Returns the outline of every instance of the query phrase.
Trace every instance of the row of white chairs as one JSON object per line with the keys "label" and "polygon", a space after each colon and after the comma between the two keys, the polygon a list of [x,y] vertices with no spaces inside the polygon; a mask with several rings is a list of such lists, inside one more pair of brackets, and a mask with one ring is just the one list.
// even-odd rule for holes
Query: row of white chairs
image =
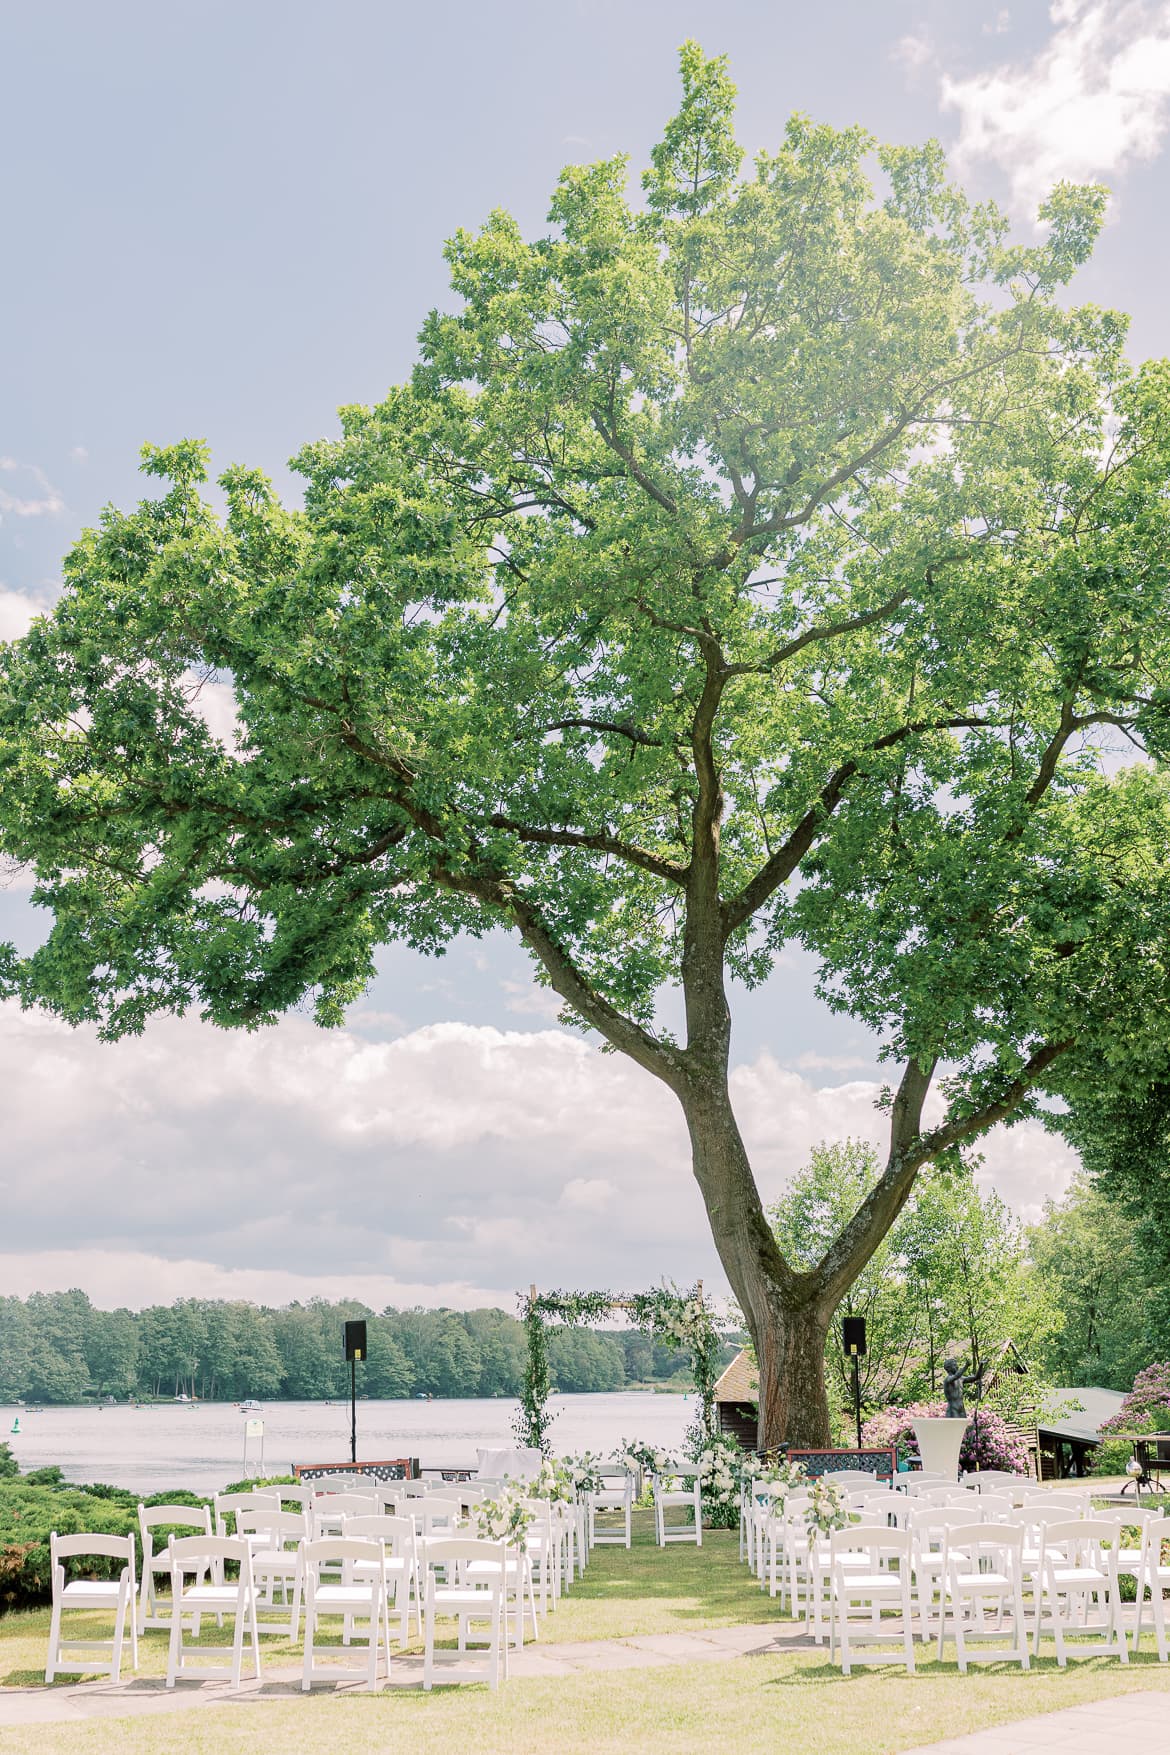
{"label": "row of white chairs", "polygon": [[[1135,1650],[1149,1609],[1161,1661],[1168,1659],[1162,1591],[1170,1584],[1170,1567],[1162,1565],[1162,1544],[1170,1539],[1170,1522],[1151,1512],[1121,1507],[1106,1515],[1093,1513],[1089,1500],[1062,1491],[1026,1493],[1019,1507],[1006,1495],[951,1488],[945,1503],[925,1494],[902,1496],[871,1486],[847,1492],[853,1525],[827,1541],[807,1524],[810,1495],[789,1492],[782,1505],[773,1504],[766,1485],[752,1490],[743,1540],[762,1583],[797,1615],[803,1613],[818,1643],[824,1638],[825,1613],[833,1622],[833,1598],[850,1562],[835,1570],[832,1541],[843,1554],[853,1537],[865,1544],[890,1536],[890,1552],[905,1555],[876,1595],[892,1594],[908,1604],[899,1638],[910,1639],[911,1602],[922,1639],[942,1636],[949,1590],[963,1592],[949,1577],[948,1545],[959,1555],[962,1543],[980,1550],[979,1569],[1026,1589],[1038,1641],[1042,1625],[1051,1625],[1062,1667],[1067,1643],[1060,1604],[1071,1595],[1084,1624],[1090,1596],[1097,1610],[1103,1601],[1108,1650],[1117,1650],[1120,1603],[1112,1569],[1133,1579],[1136,1585]],[[996,1568],[987,1560],[1001,1538],[1019,1562]],[[1001,1591],[996,1624],[1001,1625],[1007,1585],[997,1585],[978,1600],[990,1602]],[[1082,1563],[1086,1543],[1097,1553],[1091,1572]],[[1138,1546],[1126,1545],[1125,1529],[1138,1529]],[[1016,1645],[1024,1639],[1022,1606]],[[880,1619],[874,1599],[870,1606],[875,1624]],[[968,1576],[960,1564],[956,1577]]]}
{"label": "row of white chairs", "polygon": [[[650,1475],[657,1545],[661,1547],[680,1542],[689,1542],[701,1547],[703,1531],[700,1475],[696,1469],[678,1468]],[[632,1539],[632,1511],[638,1479],[631,1471],[616,1466],[600,1470],[601,1488],[586,1496],[587,1540],[589,1546],[615,1544],[630,1548]]]}
{"label": "row of white chairs", "polygon": [[[307,1692],[316,1680],[362,1679],[371,1690],[391,1674],[390,1582],[400,1576],[382,1538],[349,1534],[304,1540],[297,1549],[293,1589],[298,1611],[303,1600],[304,1636],[302,1687]],[[214,1679],[240,1687],[247,1647],[252,1675],[259,1680],[262,1588],[257,1579],[258,1559],[247,1536],[200,1535],[169,1538],[167,1556],[171,1582],[167,1687],[172,1689],[180,1679]],[[428,1691],[436,1680],[485,1680],[493,1690],[508,1670],[508,1603],[522,1592],[523,1555],[505,1544],[457,1535],[429,1542],[423,1561],[423,1687]],[[138,1660],[133,1538],[98,1535],[57,1536],[50,1536],[53,1594],[46,1682],[65,1672],[103,1672],[120,1681],[124,1637],[128,1626],[134,1668]],[[343,1646],[364,1649],[365,1663],[358,1668],[318,1662],[323,1623],[341,1618]],[[113,1610],[114,1628],[111,1640],[73,1637],[61,1622],[65,1610]],[[83,1557],[122,1561],[116,1580],[66,1579],[66,1561]],[[233,1621],[230,1644],[198,1644],[203,1618],[214,1616],[221,1628],[225,1616]],[[436,1647],[437,1623],[444,1618],[457,1620],[458,1642],[454,1653]]]}
{"label": "row of white chairs", "polygon": [[[198,1636],[200,1615],[237,1615],[231,1672],[238,1685],[244,1641],[272,1632],[296,1641],[303,1607],[308,1645],[313,1644],[311,1600],[343,1614],[343,1644],[353,1641],[354,1613],[322,1589],[365,1589],[342,1554],[322,1546],[347,1541],[375,1542],[379,1548],[385,1647],[389,1652],[391,1603],[400,1644],[408,1640],[411,1612],[424,1635],[428,1591],[441,1606],[462,1601],[442,1592],[485,1588],[478,1575],[466,1586],[462,1566],[448,1544],[478,1540],[470,1526],[477,1503],[500,1488],[497,1482],[440,1483],[447,1491],[403,1491],[417,1483],[375,1484],[359,1478],[360,1494],[335,1478],[326,1487],[282,1487],[216,1497],[211,1506],[139,1506],[143,1562],[140,1590],[133,1588],[133,1541],[92,1535],[58,1540],[53,1566],[53,1609],[46,1674],[104,1669],[118,1679],[128,1616],[132,1665],[136,1666],[138,1635],[150,1628],[170,1631],[177,1665],[169,1685],[183,1672],[183,1622]],[[531,1518],[523,1548],[509,1548],[502,1572],[505,1607],[502,1624],[515,1644],[522,1644],[527,1623],[538,1637],[537,1613],[555,1609],[557,1599],[584,1570],[587,1554],[584,1507],[531,1498],[523,1502]],[[75,1641],[62,1634],[61,1612],[73,1608],[106,1608],[115,1614],[112,1641]],[[65,1577],[64,1561],[83,1555],[129,1559],[117,1582]],[[477,1597],[460,1619],[459,1651],[465,1652]],[[246,1585],[227,1571],[243,1550],[248,1556]],[[453,1577],[435,1554],[446,1553],[457,1575]],[[176,1556],[188,1569],[176,1585]],[[90,1655],[98,1649],[108,1661],[101,1665]],[[155,1546],[161,1531],[168,1532],[165,1546]],[[306,1674],[314,1669],[307,1649]]]}

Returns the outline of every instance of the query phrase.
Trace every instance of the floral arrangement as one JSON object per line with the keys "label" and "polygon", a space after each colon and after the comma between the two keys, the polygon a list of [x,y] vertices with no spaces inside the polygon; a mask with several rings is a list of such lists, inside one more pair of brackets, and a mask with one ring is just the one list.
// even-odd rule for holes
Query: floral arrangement
{"label": "floral arrangement", "polygon": [[[973,1418],[966,1428],[960,1453],[960,1464],[963,1469],[990,1468],[1023,1474],[1028,1472],[1027,1448],[1022,1436],[1010,1431],[1002,1416],[989,1407],[980,1406],[977,1421]],[[914,1419],[946,1416],[945,1403],[914,1403],[907,1407],[888,1407],[871,1416],[862,1429],[862,1445],[895,1449],[899,1465],[921,1461],[918,1442],[913,1429]]]}
{"label": "floral arrangement", "polygon": [[635,1474],[639,1469],[646,1474],[666,1474],[678,1468],[678,1460],[672,1455],[649,1444],[638,1441],[631,1443],[623,1439],[610,1456],[611,1461]]}
{"label": "floral arrangement", "polygon": [[533,1520],[533,1514],[522,1502],[527,1483],[514,1483],[506,1479],[499,1493],[495,1498],[480,1501],[473,1507],[477,1531],[481,1538],[523,1548],[528,1529]]}
{"label": "floral arrangement", "polygon": [[733,1527],[738,1523],[743,1454],[735,1440],[723,1434],[709,1436],[693,1457],[699,1472],[704,1523],[711,1527]]}
{"label": "floral arrangement", "polygon": [[805,1521],[810,1532],[816,1531],[826,1537],[836,1530],[844,1529],[850,1521],[845,1494],[842,1488],[832,1481],[820,1476],[807,1485],[811,1500],[805,1511]]}
{"label": "floral arrangement", "polygon": [[574,1497],[600,1491],[602,1486],[601,1461],[594,1453],[586,1451],[577,1455],[560,1458],[559,1465],[570,1483]]}
{"label": "floral arrangement", "polygon": [[529,1485],[529,1496],[553,1502],[571,1503],[576,1498],[577,1488],[572,1473],[564,1460],[544,1458],[536,1477]]}

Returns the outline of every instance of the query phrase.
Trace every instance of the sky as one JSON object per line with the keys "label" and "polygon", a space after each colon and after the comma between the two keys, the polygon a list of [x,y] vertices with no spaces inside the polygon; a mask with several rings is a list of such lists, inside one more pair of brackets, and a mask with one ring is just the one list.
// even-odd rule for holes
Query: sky
{"label": "sky", "polygon": [[[448,302],[442,241],[501,205],[538,231],[560,166],[628,152],[636,175],[677,99],[676,49],[687,35],[730,57],[745,148],[775,147],[792,110],[902,143],[938,137],[970,192],[999,198],[1028,236],[1045,191],[1059,177],[1106,181],[1113,192],[1107,228],[1074,296],[1130,311],[1133,356],[1170,353],[1167,143],[1170,120],[1170,0],[1060,0],[1003,6],[972,0],[823,0],[817,7],[730,0],[715,10],[683,0],[562,0],[561,5],[259,0],[161,5],[38,2],[0,7],[0,149],[5,175],[0,320],[0,638],[15,638],[57,594],[62,554],[105,505],[135,500],[140,444],[206,437],[217,464],[258,464],[295,497],[285,460],[306,441],[335,432],[338,405],[374,401],[409,371],[426,310]],[[373,1305],[504,1303],[527,1284],[638,1287],[666,1279],[723,1288],[674,1101],[646,1074],[562,1028],[517,945],[501,933],[430,960],[395,947],[343,1030],[323,1033],[299,1015],[255,1036],[220,1032],[194,1018],[155,1020],[141,1039],[108,1046],[43,1016],[0,1005],[0,1294],[80,1285],[103,1306],[194,1296],[360,1296]],[[734,995],[733,1092],[765,1200],[774,1200],[818,1139],[880,1135],[874,1042],[816,1000],[810,959],[789,951],[763,991]],[[1028,1220],[1065,1189],[1075,1163],[1060,1142],[1029,1123],[989,1138],[980,1176]],[[19,880],[0,892],[0,936],[29,946],[44,929]]]}

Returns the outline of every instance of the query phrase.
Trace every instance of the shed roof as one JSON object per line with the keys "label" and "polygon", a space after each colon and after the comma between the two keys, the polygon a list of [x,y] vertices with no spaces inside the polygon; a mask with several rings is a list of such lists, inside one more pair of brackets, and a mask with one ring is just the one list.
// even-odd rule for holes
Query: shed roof
{"label": "shed roof", "polygon": [[1056,1404],[1073,1401],[1083,1404],[1080,1410],[1071,1410],[1056,1419],[1040,1418],[1037,1423],[1039,1432],[1055,1436],[1090,1442],[1099,1442],[1101,1424],[1118,1412],[1125,1398],[1122,1392],[1092,1386],[1056,1389],[1053,1393]]}
{"label": "shed roof", "polygon": [[754,1402],[759,1398],[758,1371],[747,1349],[740,1350],[727,1366],[714,1387],[713,1398],[716,1403],[737,1403]]}

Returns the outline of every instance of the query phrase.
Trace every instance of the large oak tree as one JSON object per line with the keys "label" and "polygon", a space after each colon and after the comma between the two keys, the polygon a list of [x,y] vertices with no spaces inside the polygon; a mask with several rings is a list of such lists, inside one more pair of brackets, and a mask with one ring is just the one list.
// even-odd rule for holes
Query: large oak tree
{"label": "large oak tree", "polygon": [[[1167,367],[1129,368],[1117,315],[1067,306],[1062,290],[1092,247],[1104,192],[1060,186],[1042,211],[1042,242],[1013,246],[1000,216],[947,183],[939,148],[887,147],[795,117],[779,149],[742,172],[726,67],[686,46],[682,97],[632,203],[624,159],[564,171],[545,235],[528,242],[505,212],[448,246],[457,310],[428,318],[413,379],[300,454],[304,509],[284,508],[255,469],[228,469],[222,519],[199,494],[207,459],[195,442],[145,453],[166,491],[79,539],[56,611],[5,653],[0,691],[0,849],[34,866],[53,932],[12,977],[23,997],[117,1037],[161,1011],[195,1007],[218,1025],[263,1025],[308,995],[328,1025],[363,988],[386,940],[437,951],[455,935],[511,926],[571,1016],[672,1089],[683,1108],[714,1239],[759,1351],[762,1439],[827,1440],[822,1350],[833,1309],[902,1209],[921,1168],[1053,1098],[1132,1079],[1164,1056],[1170,805],[1154,762],[1109,774],[1100,739],[1120,734],[1156,758],[1167,744]],[[777,1008],[788,1003],[778,952],[798,939],[817,955],[826,997],[879,1034],[892,1067],[883,1174],[815,1268],[795,1270],[769,1228],[728,1091],[731,983],[773,983]],[[235,748],[210,734],[198,697],[207,678],[231,681],[241,720]],[[682,987],[685,1034],[664,1031],[657,1002],[667,985]]]}

